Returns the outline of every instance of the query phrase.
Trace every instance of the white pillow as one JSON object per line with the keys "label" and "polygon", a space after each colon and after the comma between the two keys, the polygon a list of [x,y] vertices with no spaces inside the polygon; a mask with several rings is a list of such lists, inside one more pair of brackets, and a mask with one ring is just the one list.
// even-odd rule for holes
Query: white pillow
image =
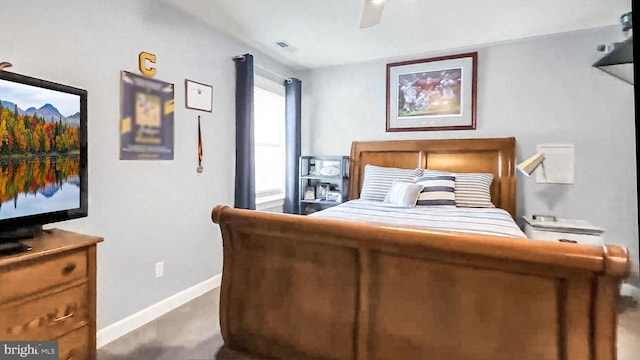
{"label": "white pillow", "polygon": [[422,175],[422,169],[418,168],[414,169],[405,169],[388,167],[384,167],[367,164],[364,169],[364,177],[360,195],[360,199],[379,201],[383,201],[391,188],[394,180],[399,180],[408,182],[412,182],[415,177]]}
{"label": "white pillow", "polygon": [[418,207],[423,206],[456,207],[456,197],[455,193],[456,185],[456,177],[450,174],[436,174],[438,175],[423,176],[415,180],[415,183],[423,186],[416,203]]}
{"label": "white pillow", "polygon": [[457,207],[486,208],[496,208],[491,199],[491,184],[493,180],[493,174],[489,173],[450,173],[436,170],[424,169],[423,174],[427,176],[442,174],[449,174],[455,176],[455,202]]}
{"label": "white pillow", "polygon": [[419,195],[423,188],[423,185],[410,182],[395,180],[391,188],[384,198],[384,203],[388,203],[405,207],[415,207]]}

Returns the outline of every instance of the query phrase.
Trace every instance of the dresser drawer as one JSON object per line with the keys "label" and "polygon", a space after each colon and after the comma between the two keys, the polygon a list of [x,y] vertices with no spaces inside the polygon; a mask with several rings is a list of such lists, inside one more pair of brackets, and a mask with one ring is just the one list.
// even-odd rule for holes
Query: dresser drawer
{"label": "dresser drawer", "polygon": [[16,340],[52,340],[88,323],[89,322],[88,289],[87,285],[83,284],[48,296],[41,297],[25,303],[10,307],[0,307],[0,339],[9,341]]}
{"label": "dresser drawer", "polygon": [[89,328],[85,326],[61,337],[57,339],[58,341],[59,360],[89,360],[89,350],[88,346],[89,332]]}
{"label": "dresser drawer", "polygon": [[86,250],[79,250],[73,252],[51,257],[43,261],[22,263],[0,269],[0,304],[4,302],[22,297],[75,280],[82,279],[87,277],[87,254]]}

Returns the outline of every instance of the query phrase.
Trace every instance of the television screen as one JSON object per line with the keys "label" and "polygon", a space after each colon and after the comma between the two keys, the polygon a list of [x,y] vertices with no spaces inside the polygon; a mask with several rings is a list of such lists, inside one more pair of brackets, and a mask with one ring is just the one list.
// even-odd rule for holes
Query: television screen
{"label": "television screen", "polygon": [[21,227],[36,226],[52,222],[87,216],[87,138],[86,134],[87,94],[85,90],[0,70],[0,232]]}

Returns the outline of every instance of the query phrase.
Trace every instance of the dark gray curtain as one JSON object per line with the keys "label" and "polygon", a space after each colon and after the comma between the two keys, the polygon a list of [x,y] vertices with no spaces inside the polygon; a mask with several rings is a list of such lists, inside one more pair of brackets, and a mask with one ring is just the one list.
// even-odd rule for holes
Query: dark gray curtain
{"label": "dark gray curtain", "polygon": [[236,70],[236,164],[235,187],[235,200],[234,207],[238,208],[255,210],[256,206],[255,201],[255,165],[254,128],[254,83],[253,56],[250,54],[246,54],[241,57],[234,58]]}
{"label": "dark gray curtain", "polygon": [[285,164],[285,197],[283,209],[284,213],[299,214],[299,185],[298,181],[299,167],[299,158],[301,154],[301,81],[295,78],[291,78],[284,81],[285,89],[286,115],[285,128],[286,155]]}

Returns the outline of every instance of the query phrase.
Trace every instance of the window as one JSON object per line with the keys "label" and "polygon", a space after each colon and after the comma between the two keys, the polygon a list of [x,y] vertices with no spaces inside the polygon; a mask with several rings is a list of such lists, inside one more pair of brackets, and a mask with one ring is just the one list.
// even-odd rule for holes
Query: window
{"label": "window", "polygon": [[284,85],[256,76],[254,90],[254,123],[256,193],[256,204],[258,209],[283,205],[285,186],[285,92]]}

